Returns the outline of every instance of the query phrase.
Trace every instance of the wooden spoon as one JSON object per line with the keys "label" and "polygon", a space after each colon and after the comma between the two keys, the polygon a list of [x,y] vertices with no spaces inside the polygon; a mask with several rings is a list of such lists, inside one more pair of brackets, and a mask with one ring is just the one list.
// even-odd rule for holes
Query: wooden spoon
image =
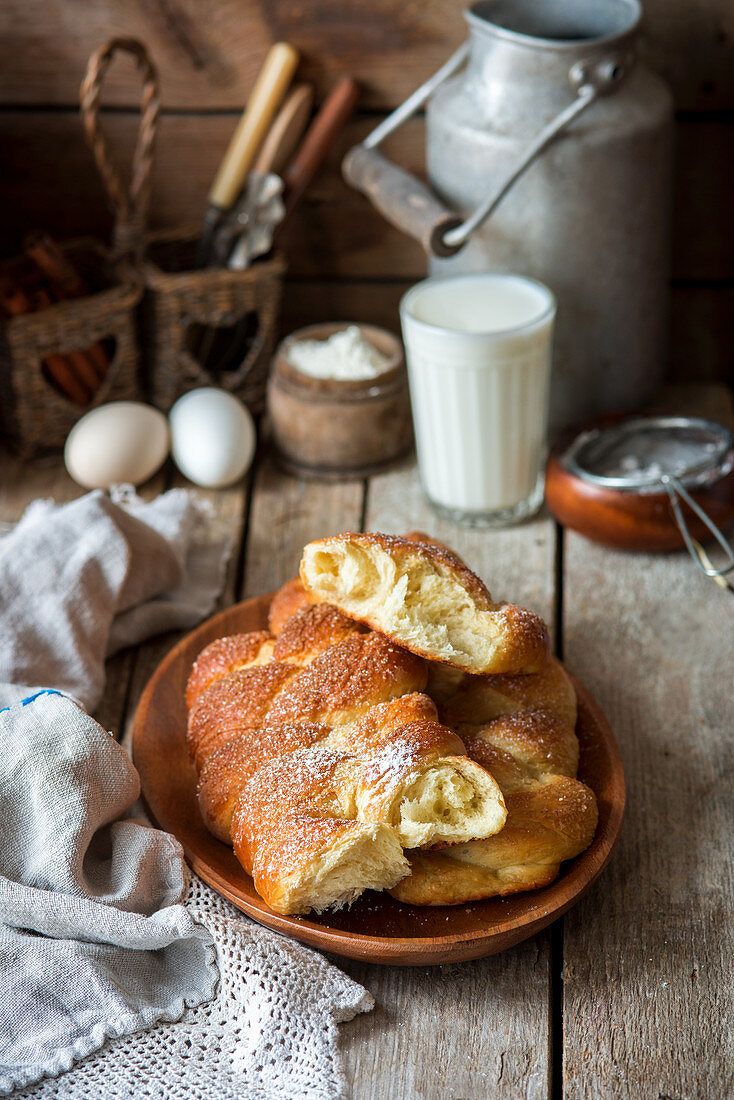
{"label": "wooden spoon", "polygon": [[279,111],[264,140],[254,165],[254,173],[263,175],[272,172],[280,175],[295,151],[309,121],[313,102],[313,87],[308,84],[298,84],[290,93]]}

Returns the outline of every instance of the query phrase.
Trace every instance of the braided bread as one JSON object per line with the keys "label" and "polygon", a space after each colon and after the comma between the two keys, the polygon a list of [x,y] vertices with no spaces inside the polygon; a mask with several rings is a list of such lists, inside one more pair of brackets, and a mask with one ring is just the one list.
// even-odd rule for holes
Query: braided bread
{"label": "braided bread", "polygon": [[457,730],[464,740],[468,754],[491,771],[504,793],[508,814],[505,826],[496,836],[455,846],[440,853],[410,852],[411,873],[390,892],[401,901],[425,905],[455,904],[547,886],[559,873],[561,861],[577,856],[590,845],[596,830],[598,815],[594,793],[576,778],[579,750],[575,732],[576,702],[574,689],[559,662],[552,659],[542,671],[533,675],[470,677],[451,686],[443,675],[431,677],[442,720]]}
{"label": "braided bread", "polygon": [[378,534],[343,534],[313,542],[305,547],[299,573],[307,592],[384,634],[412,652],[474,674],[528,672],[539,670],[547,661],[549,652],[546,628],[539,617],[515,605],[494,603],[484,583],[452,552],[440,544]]}
{"label": "braided bread", "polygon": [[222,840],[233,842],[235,852],[265,900],[279,912],[292,913],[348,903],[365,889],[393,887],[409,870],[403,849],[455,843],[492,834],[502,827],[507,812],[498,785],[483,767],[467,757],[460,736],[439,723],[435,705],[424,693],[428,674],[425,661],[325,604],[307,605],[286,620],[277,638],[264,631],[215,641],[196,660],[187,685],[189,749],[199,772],[199,802],[206,825]]}
{"label": "braided bread", "polygon": [[576,778],[579,750],[575,731],[577,698],[563,667],[550,657],[545,629],[533,615],[507,605],[491,605],[488,591],[449,548],[418,531],[402,538],[344,535],[310,544],[305,550],[300,570],[304,593],[291,584],[290,599],[308,600],[320,595],[429,659],[428,693],[438,704],[440,720],[461,735],[469,756],[490,771],[502,789],[509,815],[504,828],[492,836],[438,851],[409,853],[411,872],[391,891],[396,898],[414,904],[453,904],[545,886],[557,876],[561,861],[577,856],[592,842],[598,819],[595,794]]}

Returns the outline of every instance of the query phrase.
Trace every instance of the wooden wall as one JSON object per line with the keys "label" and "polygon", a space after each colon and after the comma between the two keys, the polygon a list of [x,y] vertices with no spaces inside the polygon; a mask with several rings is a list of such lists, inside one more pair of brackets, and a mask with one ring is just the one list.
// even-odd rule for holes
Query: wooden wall
{"label": "wooden wall", "polygon": [[[110,231],[104,197],[83,138],[76,108],[79,85],[89,53],[112,33],[144,38],[160,70],[164,107],[154,181],[152,221],[156,227],[192,223],[200,217],[207,189],[267,46],[284,37],[303,51],[302,73],[324,93],[340,72],[351,71],[365,88],[361,108],[300,209],[287,239],[290,267],[283,326],[345,316],[397,326],[395,305],[405,286],[423,274],[425,263],[419,248],[384,223],[360,196],[343,185],[337,168],[342,152],[439,65],[464,36],[461,0],[3,0],[0,10],[0,249],[8,253],[28,228],[41,224],[59,236]],[[646,0],[646,52],[648,60],[674,87],[677,115],[671,378],[734,379],[734,3],[730,0]],[[132,63],[117,62],[105,89],[105,123],[115,154],[124,162],[134,143],[138,87]],[[415,169],[422,164],[422,127],[416,120],[391,141],[394,156]]]}

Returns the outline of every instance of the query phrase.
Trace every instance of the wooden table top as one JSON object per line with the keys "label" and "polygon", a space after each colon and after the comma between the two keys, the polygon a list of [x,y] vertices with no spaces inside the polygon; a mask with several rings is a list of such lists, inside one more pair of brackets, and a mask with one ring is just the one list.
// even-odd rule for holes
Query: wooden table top
{"label": "wooden table top", "polygon": [[[265,455],[245,485],[201,493],[213,506],[216,522],[234,534],[235,548],[220,606],[273,589],[294,574],[304,542],[338,530],[428,531],[455,547],[487,582],[494,596],[527,605],[547,619],[559,654],[599,700],[616,734],[625,764],[628,794],[625,825],[610,866],[585,898],[550,930],[505,953],[475,962],[432,968],[391,968],[338,960],[338,964],[373,993],[377,1008],[340,1027],[341,1045],[355,1100],[483,1100],[487,1098],[716,1098],[734,1095],[734,1032],[730,1026],[734,996],[734,751],[732,685],[734,618],[733,595],[699,573],[685,554],[647,555],[603,549],[557,527],[548,514],[508,531],[474,531],[440,520],[424,502],[413,461],[362,483],[310,484],[280,474]],[[109,662],[106,694],[96,717],[110,730],[124,732],[147,678],[177,637],[169,634]],[[16,521],[30,500],[40,496],[66,501],[80,494],[56,458],[25,463],[1,454],[0,459],[0,520]],[[728,392],[711,387],[673,394],[669,408],[732,420]],[[140,491],[146,498],[184,480],[168,468]]]}

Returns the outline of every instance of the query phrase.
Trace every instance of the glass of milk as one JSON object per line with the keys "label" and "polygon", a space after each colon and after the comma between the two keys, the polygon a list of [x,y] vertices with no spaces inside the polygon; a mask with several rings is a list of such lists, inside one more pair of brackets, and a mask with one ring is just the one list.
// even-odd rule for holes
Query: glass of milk
{"label": "glass of milk", "polygon": [[514,275],[472,274],[424,280],[405,293],[400,306],[420,475],[426,493],[432,504],[451,518],[484,526],[503,526],[533,515],[542,502],[553,328],[557,304],[549,288],[534,280]]}

